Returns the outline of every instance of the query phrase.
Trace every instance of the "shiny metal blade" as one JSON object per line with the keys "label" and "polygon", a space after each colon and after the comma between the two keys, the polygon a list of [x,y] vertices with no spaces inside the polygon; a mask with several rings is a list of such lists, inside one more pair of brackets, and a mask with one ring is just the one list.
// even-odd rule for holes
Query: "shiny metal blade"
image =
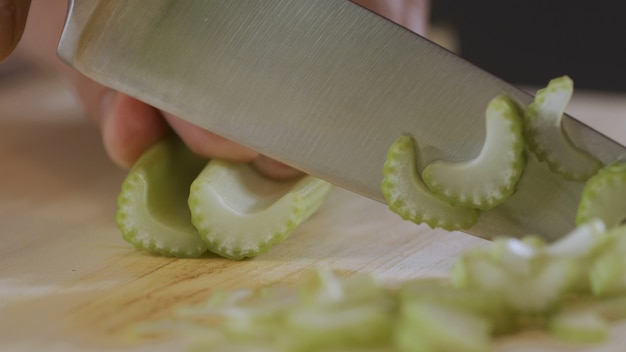
{"label": "shiny metal blade", "polygon": [[[179,0],[77,0],[72,3],[59,50],[61,57],[87,76],[276,159],[360,194],[384,202],[380,189],[383,165],[388,147],[402,134],[412,134],[418,142],[426,163],[436,159],[459,160],[471,159],[478,154],[485,138],[484,114],[488,102],[497,95],[507,94],[524,104],[530,103],[530,96],[419,36],[347,0],[267,0],[261,1]],[[532,158],[516,194],[503,205],[483,214],[479,223],[467,232],[483,237],[536,233],[552,239],[571,229],[582,184],[565,182]],[[604,161],[610,161],[625,153],[624,147],[568,117],[563,125],[574,142]]]}

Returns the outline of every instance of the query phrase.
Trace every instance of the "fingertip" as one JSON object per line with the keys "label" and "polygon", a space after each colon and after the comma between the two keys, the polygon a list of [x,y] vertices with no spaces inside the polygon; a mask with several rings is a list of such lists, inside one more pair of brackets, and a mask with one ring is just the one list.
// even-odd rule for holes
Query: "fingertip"
{"label": "fingertip", "polygon": [[112,161],[122,168],[130,168],[141,155],[150,147],[166,135],[169,131],[167,124],[158,110],[142,102],[122,93],[114,93],[101,123],[103,143],[106,151]]}
{"label": "fingertip", "polygon": [[234,162],[249,162],[258,156],[257,152],[226,139],[166,112],[163,112],[164,117],[172,128],[193,152],[202,157],[209,158],[218,158]]}
{"label": "fingertip", "polygon": [[262,174],[270,178],[280,180],[286,180],[295,178],[301,176],[303,173],[300,171],[282,163],[262,155],[253,160],[252,165]]}
{"label": "fingertip", "polygon": [[23,34],[26,23],[26,19],[30,4],[30,0],[0,0],[0,62],[10,55],[17,45]]}

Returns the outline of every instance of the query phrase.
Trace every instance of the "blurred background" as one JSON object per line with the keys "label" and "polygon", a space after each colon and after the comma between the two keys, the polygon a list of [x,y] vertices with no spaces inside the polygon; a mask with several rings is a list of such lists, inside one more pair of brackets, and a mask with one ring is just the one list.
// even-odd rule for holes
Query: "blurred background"
{"label": "blurred background", "polygon": [[493,0],[472,1],[462,0],[431,0],[431,10],[432,36],[435,41],[441,40],[443,44],[473,63],[511,83],[526,86],[545,86],[549,79],[566,74],[573,79],[576,89],[626,92],[626,17],[626,3],[622,1],[606,0],[583,1],[579,0],[515,0],[511,1]]}
{"label": "blurred background", "polygon": [[[575,90],[598,90],[616,92],[626,92],[626,41],[623,37],[626,33],[626,2],[611,0],[584,1],[580,0],[515,0],[511,1],[493,0],[472,1],[464,0],[430,0],[431,27],[429,37],[477,65],[511,83],[523,86],[538,87],[545,86],[550,79],[567,73],[575,81]],[[15,56],[0,64],[0,81],[6,85],[6,79],[16,71],[23,73],[26,68],[32,70],[34,66],[23,63]]]}

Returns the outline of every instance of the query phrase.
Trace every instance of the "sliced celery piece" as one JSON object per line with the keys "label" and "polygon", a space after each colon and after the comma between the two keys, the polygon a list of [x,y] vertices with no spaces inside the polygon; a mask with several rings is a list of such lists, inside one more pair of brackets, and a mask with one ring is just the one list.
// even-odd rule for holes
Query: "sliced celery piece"
{"label": "sliced celery piece", "polygon": [[623,253],[620,253],[616,251],[609,251],[599,257],[593,264],[589,272],[591,289],[594,295],[598,296],[602,296],[622,294],[626,293],[626,258]]}
{"label": "sliced celery piece", "polygon": [[567,311],[557,314],[551,318],[548,324],[548,331],[553,335],[563,340],[579,343],[596,343],[604,341],[608,338],[609,332],[609,327],[607,321],[600,316],[597,312],[590,310]]}
{"label": "sliced celery piece", "polygon": [[339,307],[325,306],[298,307],[287,312],[285,320],[284,332],[289,333],[299,346],[293,350],[312,351],[324,351],[328,348],[346,346],[352,347],[383,346],[388,344],[392,336],[394,317],[386,307],[379,305],[375,301],[368,304],[348,305]]}
{"label": "sliced celery piece", "polygon": [[493,333],[498,335],[513,331],[514,327],[511,317],[512,311],[506,307],[501,295],[483,290],[471,288],[459,288],[451,286],[449,280],[420,278],[408,281],[401,286],[398,293],[399,300],[401,305],[405,303],[417,300],[425,303],[429,302],[434,304],[477,315],[490,321],[493,329]]}
{"label": "sliced celery piece", "polygon": [[402,305],[400,309],[400,319],[396,329],[395,342],[399,351],[446,351],[485,352],[490,351],[491,333],[492,327],[491,322],[484,317],[464,310],[455,309],[442,304],[418,300],[413,300]]}
{"label": "sliced celery piece", "polygon": [[211,160],[192,183],[188,201],[192,222],[207,245],[209,251],[234,260],[256,256],[266,251],[274,245],[286,239],[299,225],[313,214],[322,204],[331,188],[330,184],[312,176],[307,175],[293,181],[277,181],[264,177],[249,165],[233,163],[220,160]]}
{"label": "sliced celery piece", "polygon": [[592,220],[580,224],[572,231],[567,235],[552,243],[543,249],[545,253],[552,256],[564,256],[583,259],[594,255],[601,246],[605,243],[608,236],[605,236],[606,228],[604,222],[598,219],[590,219]]}
{"label": "sliced celery piece", "polygon": [[152,147],[142,155],[132,168],[123,182],[121,192],[117,200],[118,206],[116,221],[124,239],[136,248],[150,253],[178,257],[197,257],[206,252],[207,248],[191,222],[191,215],[187,206],[187,198],[189,194],[189,187],[206,162],[192,153],[177,137],[169,136]]}
{"label": "sliced celery piece", "polygon": [[538,91],[533,102],[527,107],[525,115],[525,125],[529,148],[534,152],[539,160],[546,162],[551,170],[570,180],[579,181],[588,180],[603,164],[586,152],[576,147],[571,141],[562,127],[561,122],[564,111],[573,93],[573,82],[567,75],[551,80],[546,87]]}
{"label": "sliced celery piece", "polygon": [[596,254],[594,260],[589,269],[590,290],[596,296],[619,295],[626,295],[626,225],[620,225],[609,230],[605,235],[601,244],[600,249]]}
{"label": "sliced celery piece", "polygon": [[593,176],[587,181],[583,190],[576,217],[576,223],[580,225],[596,218],[601,219],[609,229],[622,223],[626,222],[626,161],[618,161],[602,168]]}
{"label": "sliced celery piece", "polygon": [[563,296],[578,281],[576,258],[556,257],[546,257],[541,255],[529,246],[524,249],[523,242],[516,239],[506,239],[494,242],[491,248],[474,250],[463,255],[455,264],[452,275],[452,282],[454,286],[460,288],[481,290],[495,295],[499,295],[507,308],[520,313],[531,314],[549,311],[555,307]]}
{"label": "sliced celery piece", "polygon": [[473,160],[459,162],[437,161],[430,164],[423,170],[422,177],[426,185],[436,194],[448,202],[454,205],[487,210],[506,200],[514,191],[517,183],[523,172],[525,164],[524,151],[525,143],[523,133],[523,125],[518,106],[506,96],[498,96],[489,103],[486,110],[486,138],[480,154]]}
{"label": "sliced celery piece", "polygon": [[386,161],[383,167],[383,178],[381,189],[390,209],[404,219],[419,224],[424,223],[433,228],[442,228],[448,230],[468,229],[477,222],[480,212],[476,209],[462,207],[450,205],[433,194],[423,182],[417,169],[417,155],[412,136],[400,136],[389,148]]}

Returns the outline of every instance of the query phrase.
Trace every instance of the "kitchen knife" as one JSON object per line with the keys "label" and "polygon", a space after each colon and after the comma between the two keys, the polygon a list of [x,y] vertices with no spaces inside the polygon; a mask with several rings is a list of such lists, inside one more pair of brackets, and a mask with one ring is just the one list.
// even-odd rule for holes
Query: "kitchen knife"
{"label": "kitchen knife", "polygon": [[[532,100],[531,96],[474,66],[431,42],[347,0],[265,0],[261,1],[189,0],[75,0],[70,2],[67,21],[59,46],[59,56],[88,77],[301,170],[373,199],[384,202],[381,191],[382,169],[388,148],[400,135],[411,134],[418,141],[424,164],[436,159],[465,160],[474,158],[482,147],[485,136],[485,111],[488,101],[505,93],[525,106]],[[501,235],[517,236],[532,233],[553,239],[572,229],[583,183],[567,182],[530,156],[527,168],[515,194],[503,204],[482,214],[478,224],[466,232],[485,238]],[[624,147],[572,118],[566,116],[562,126],[576,145],[605,162],[613,161],[625,153]]]}

